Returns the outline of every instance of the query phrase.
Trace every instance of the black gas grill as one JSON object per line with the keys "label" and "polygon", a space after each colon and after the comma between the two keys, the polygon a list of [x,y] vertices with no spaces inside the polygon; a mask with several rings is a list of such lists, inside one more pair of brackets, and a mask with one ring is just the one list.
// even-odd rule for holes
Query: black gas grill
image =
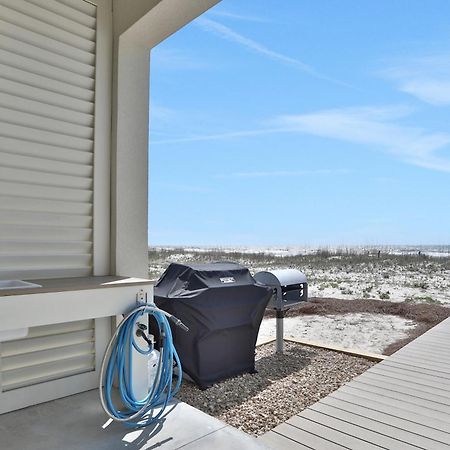
{"label": "black gas grill", "polygon": [[188,264],[176,264],[172,263],[155,286],[154,295],[156,305],[181,319],[189,328],[189,332],[185,333],[176,327],[172,327],[174,343],[180,357],[183,369],[201,388],[205,388],[217,381],[247,372],[255,372],[255,345],[259,329],[272,289],[255,282],[248,269],[234,263]]}

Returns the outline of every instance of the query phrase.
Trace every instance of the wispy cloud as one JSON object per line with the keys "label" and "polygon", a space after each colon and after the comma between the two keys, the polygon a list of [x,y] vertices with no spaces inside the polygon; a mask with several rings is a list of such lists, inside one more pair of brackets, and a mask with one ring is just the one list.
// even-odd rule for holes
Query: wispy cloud
{"label": "wispy cloud", "polygon": [[232,139],[250,137],[271,134],[287,132],[290,130],[286,128],[275,127],[273,128],[265,128],[250,130],[233,131],[221,133],[204,135],[199,135],[189,136],[178,138],[160,140],[156,140],[151,142],[152,145],[159,145],[176,144],[193,142],[212,141],[230,140]]}
{"label": "wispy cloud", "polygon": [[212,16],[217,17],[234,20],[241,21],[251,22],[264,23],[268,23],[269,21],[268,19],[260,17],[239,14],[225,11],[212,10],[206,14],[209,16]]}
{"label": "wispy cloud", "polygon": [[174,109],[160,105],[156,104],[152,104],[151,107],[150,111],[152,120],[154,119],[159,121],[160,122],[166,122],[173,121],[177,113]]}
{"label": "wispy cloud", "polygon": [[258,42],[252,39],[248,38],[226,26],[218,22],[204,17],[201,17],[196,20],[196,24],[206,31],[212,33],[221,38],[239,45],[252,52],[260,55],[269,59],[289,65],[299,70],[316,78],[324,80],[336,84],[347,87],[353,87],[346,83],[323,74],[318,71],[312,66],[298,59],[294,58],[273,50]]}
{"label": "wispy cloud", "polygon": [[151,54],[152,64],[159,69],[176,70],[202,70],[213,67],[205,61],[197,59],[193,55],[178,49],[169,49],[156,47]]}
{"label": "wispy cloud", "polygon": [[405,126],[395,122],[395,120],[410,113],[407,108],[389,107],[385,108],[362,107],[358,108],[347,108],[321,111],[313,113],[300,115],[286,115],[275,119],[274,124],[304,134],[309,134],[363,145],[389,153],[410,164],[434,170],[450,172],[450,158],[440,155],[450,144],[450,134],[427,131],[421,128]]}
{"label": "wispy cloud", "polygon": [[278,52],[274,51],[263,45],[234,31],[230,28],[218,22],[205,18],[199,18],[196,23],[203,29],[229,41],[233,42],[242,46],[249,50],[274,60],[292,65],[310,74],[316,74],[315,68],[297,59],[290,57]]}
{"label": "wispy cloud", "polygon": [[384,70],[380,73],[387,78],[395,81],[401,91],[414,96],[424,102],[437,106],[450,105],[450,55],[437,55],[433,56],[412,59],[391,65],[392,66]]}
{"label": "wispy cloud", "polygon": [[415,96],[423,101],[437,106],[450,104],[450,81],[426,80],[412,80],[414,81],[405,82],[401,89],[405,92]]}
{"label": "wispy cloud", "polygon": [[351,172],[346,169],[318,169],[314,170],[294,170],[296,171],[289,170],[267,171],[239,172],[234,172],[226,174],[218,174],[214,177],[219,178],[263,178],[284,177],[282,178],[291,177],[316,176],[339,175],[348,174]]}
{"label": "wispy cloud", "polygon": [[[359,144],[364,148],[381,151],[392,155],[409,164],[429,169],[446,172],[450,172],[450,133],[430,131],[422,128],[403,125],[400,120],[413,113],[412,108],[400,106],[390,106],[388,107],[363,107],[323,110],[311,113],[292,115],[282,115],[267,121],[265,126],[258,129],[233,131],[217,134],[190,136],[180,138],[155,141],[151,145],[173,144],[208,141],[218,141],[287,133],[313,135],[329,139]],[[270,172],[260,172],[253,174],[245,172],[233,176],[267,176]],[[287,172],[280,171],[278,176],[286,176]],[[291,174],[301,174],[295,171]]]}

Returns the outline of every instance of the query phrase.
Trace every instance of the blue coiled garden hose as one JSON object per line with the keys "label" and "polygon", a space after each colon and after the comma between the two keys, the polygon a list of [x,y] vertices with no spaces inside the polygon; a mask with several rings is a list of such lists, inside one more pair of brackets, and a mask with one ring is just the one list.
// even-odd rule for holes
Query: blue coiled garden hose
{"label": "blue coiled garden hose", "polygon": [[[177,318],[151,304],[144,304],[131,311],[120,323],[107,347],[103,360],[100,372],[100,398],[102,406],[108,416],[112,419],[130,426],[146,426],[158,420],[163,414],[168,403],[179,390],[182,379],[182,370],[180,361],[172,340],[172,334],[168,319],[187,331],[187,327]],[[159,358],[156,375],[148,393],[143,399],[137,399],[133,391],[132,378],[133,372],[132,356],[134,350],[143,355],[149,355],[153,349],[149,344],[148,349],[142,349],[135,340],[136,330],[136,323],[145,315],[153,316],[159,329],[160,341]],[[118,383],[118,388],[123,407],[119,409],[114,404],[112,397],[113,383],[115,379]],[[174,363],[176,363],[178,370],[175,386],[173,386],[173,375]],[[160,408],[156,415],[152,415],[156,408]]]}

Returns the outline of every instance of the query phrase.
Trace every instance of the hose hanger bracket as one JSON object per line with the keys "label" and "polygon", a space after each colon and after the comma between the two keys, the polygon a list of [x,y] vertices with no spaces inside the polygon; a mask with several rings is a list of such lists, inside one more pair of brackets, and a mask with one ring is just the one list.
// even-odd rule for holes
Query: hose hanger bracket
{"label": "hose hanger bracket", "polygon": [[137,292],[136,297],[136,307],[145,306],[147,305],[154,306],[154,302],[153,301],[149,301],[149,297],[147,292],[143,289],[141,289]]}

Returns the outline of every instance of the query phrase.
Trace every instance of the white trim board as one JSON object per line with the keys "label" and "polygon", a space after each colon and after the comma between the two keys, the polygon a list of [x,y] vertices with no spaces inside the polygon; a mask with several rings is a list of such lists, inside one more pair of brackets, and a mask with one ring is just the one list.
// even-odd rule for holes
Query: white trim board
{"label": "white trim board", "polygon": [[149,283],[148,285],[117,287],[48,293],[11,296],[0,298],[0,330],[8,330],[60,323],[119,315],[127,312],[135,305],[137,292],[142,289],[148,293],[148,298],[152,298],[153,292],[153,286]]}
{"label": "white trim board", "polygon": [[93,200],[93,276],[110,275],[110,261],[111,219],[110,203],[111,189],[111,131],[112,109],[111,101],[112,95],[112,78],[113,56],[112,52],[113,42],[112,11],[112,0],[96,0],[97,9],[96,68],[95,95],[94,161]]}

